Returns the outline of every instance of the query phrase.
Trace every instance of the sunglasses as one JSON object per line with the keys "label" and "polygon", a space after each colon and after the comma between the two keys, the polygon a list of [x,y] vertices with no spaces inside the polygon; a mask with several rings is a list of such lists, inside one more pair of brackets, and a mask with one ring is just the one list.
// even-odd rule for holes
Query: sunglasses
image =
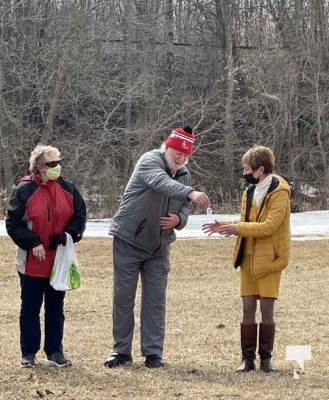
{"label": "sunglasses", "polygon": [[62,160],[55,160],[57,161],[44,162],[44,164],[46,167],[53,168],[57,166],[58,165],[62,165]]}

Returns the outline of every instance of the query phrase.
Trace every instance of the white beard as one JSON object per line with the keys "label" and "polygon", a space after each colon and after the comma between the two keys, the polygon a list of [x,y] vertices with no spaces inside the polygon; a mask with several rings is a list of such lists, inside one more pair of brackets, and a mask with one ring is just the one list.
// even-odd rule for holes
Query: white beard
{"label": "white beard", "polygon": [[188,161],[188,160],[181,164],[177,164],[173,161],[172,157],[171,157],[167,154],[165,154],[165,157],[167,161],[169,167],[172,172],[174,173],[179,169],[186,165]]}

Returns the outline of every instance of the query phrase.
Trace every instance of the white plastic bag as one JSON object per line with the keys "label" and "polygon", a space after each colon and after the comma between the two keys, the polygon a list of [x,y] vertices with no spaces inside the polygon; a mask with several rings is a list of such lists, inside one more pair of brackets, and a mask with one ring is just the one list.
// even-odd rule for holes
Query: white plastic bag
{"label": "white plastic bag", "polygon": [[72,238],[67,232],[66,234],[66,246],[58,245],[50,279],[50,284],[55,290],[62,291],[67,291],[79,288],[81,283],[81,277],[80,270]]}

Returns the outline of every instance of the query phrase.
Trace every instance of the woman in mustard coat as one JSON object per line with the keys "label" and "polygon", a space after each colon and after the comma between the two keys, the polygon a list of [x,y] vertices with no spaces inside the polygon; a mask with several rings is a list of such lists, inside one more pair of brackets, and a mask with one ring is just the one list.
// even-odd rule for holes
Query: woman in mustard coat
{"label": "woman in mustard coat", "polygon": [[262,320],[259,326],[258,352],[260,357],[260,369],[266,372],[276,371],[271,361],[275,333],[274,312],[275,301],[278,297],[281,272],[288,265],[290,246],[290,188],[286,181],[278,175],[273,174],[275,158],[270,148],[262,146],[254,146],[247,151],[242,158],[243,176],[249,185],[243,194],[241,205],[241,217],[239,222],[221,222],[207,223],[203,225],[203,231],[209,234],[216,232],[226,236],[236,235],[237,238],[233,253],[233,260],[235,268],[240,267],[241,273],[240,287],[243,309],[243,317],[241,325],[241,337],[242,363],[236,372],[247,372],[255,369],[255,364],[258,326],[256,320],[257,299],[259,300]]}

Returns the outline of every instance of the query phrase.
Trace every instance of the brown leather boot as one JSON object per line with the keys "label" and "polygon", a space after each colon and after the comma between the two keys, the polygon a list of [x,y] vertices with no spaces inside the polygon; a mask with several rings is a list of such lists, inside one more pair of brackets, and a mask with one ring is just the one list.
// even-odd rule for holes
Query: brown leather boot
{"label": "brown leather boot", "polygon": [[275,324],[262,324],[261,322],[259,333],[259,343],[258,352],[261,360],[260,363],[260,369],[267,373],[277,371],[271,361],[273,348],[275,333]]}
{"label": "brown leather boot", "polygon": [[236,372],[247,372],[255,370],[255,365],[254,361],[256,356],[257,336],[257,324],[245,325],[247,324],[241,324],[240,328],[241,338],[242,362],[242,363],[236,370]]}

